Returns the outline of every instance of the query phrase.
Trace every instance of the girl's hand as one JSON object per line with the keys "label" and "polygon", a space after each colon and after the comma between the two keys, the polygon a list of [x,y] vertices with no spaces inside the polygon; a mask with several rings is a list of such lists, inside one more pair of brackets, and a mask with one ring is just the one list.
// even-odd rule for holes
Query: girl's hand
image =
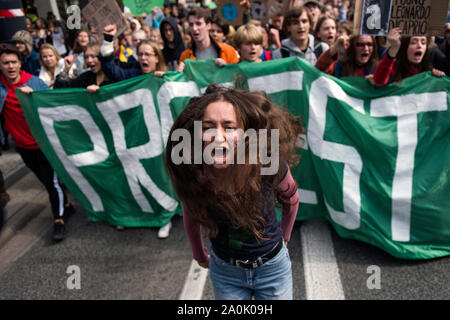
{"label": "girl's hand", "polygon": [[20,87],[20,90],[24,93],[28,95],[29,94],[33,92],[33,89],[32,88],[28,86],[23,86],[25,87]]}
{"label": "girl's hand", "polygon": [[349,44],[349,40],[350,40],[349,36],[345,35],[342,35],[336,39],[336,41],[330,49],[330,53],[332,57],[333,56],[341,50],[345,50],[348,48]]}
{"label": "girl's hand", "polygon": [[217,58],[215,61],[215,64],[219,67],[224,67],[222,66],[226,65],[226,61],[225,60],[221,58]]}
{"label": "girl's hand", "polygon": [[184,62],[182,62],[177,66],[176,71],[179,72],[183,72],[183,71],[185,67],[185,66]]}
{"label": "girl's hand", "polygon": [[437,69],[433,68],[432,69],[431,71],[434,76],[439,77],[439,78],[444,76],[445,74],[445,73]]}
{"label": "girl's hand", "polygon": [[92,84],[94,85],[90,85],[86,88],[87,90],[87,92],[92,93],[98,92],[97,91],[100,87],[97,85]]}
{"label": "girl's hand", "polygon": [[207,260],[202,262],[198,262],[199,265],[204,268],[208,269],[209,268],[209,264],[210,256],[209,254]]}
{"label": "girl's hand", "polygon": [[401,44],[401,36],[402,30],[399,28],[394,28],[389,31],[389,32],[387,36],[387,43],[389,47],[389,48],[388,52],[391,57],[395,57],[397,54]]}
{"label": "girl's hand", "polygon": [[115,35],[117,32],[117,28],[116,24],[108,24],[110,25],[106,25],[103,30],[103,33],[106,34],[110,35],[115,36]]}
{"label": "girl's hand", "polygon": [[249,12],[251,7],[250,5],[250,1],[248,0],[242,0],[244,1],[240,1],[240,5],[241,7],[244,11],[245,12]]}
{"label": "girl's hand", "polygon": [[154,74],[156,77],[162,78],[165,72],[161,71],[155,71]]}
{"label": "girl's hand", "polygon": [[65,67],[64,70],[65,72],[69,72],[71,68],[75,61],[75,56],[73,55],[69,55],[64,58],[64,63]]}
{"label": "girl's hand", "polygon": [[279,35],[279,30],[274,28],[271,28],[269,31],[269,36],[272,41],[276,46],[277,48],[281,48],[281,43]]}
{"label": "girl's hand", "polygon": [[372,74],[365,76],[364,79],[373,85],[376,85],[374,81],[374,77],[373,74]]}

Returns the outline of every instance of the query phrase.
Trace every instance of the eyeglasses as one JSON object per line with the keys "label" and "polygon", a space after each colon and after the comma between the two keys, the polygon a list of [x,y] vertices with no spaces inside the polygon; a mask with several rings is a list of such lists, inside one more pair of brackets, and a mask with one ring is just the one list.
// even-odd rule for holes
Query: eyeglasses
{"label": "eyeglasses", "polygon": [[156,56],[156,54],[154,53],[144,53],[140,52],[136,55],[139,57],[146,56],[144,57]]}
{"label": "eyeglasses", "polygon": [[356,46],[360,48],[364,48],[366,46],[370,47],[369,48],[373,47],[373,43],[371,42],[358,42],[357,41]]}

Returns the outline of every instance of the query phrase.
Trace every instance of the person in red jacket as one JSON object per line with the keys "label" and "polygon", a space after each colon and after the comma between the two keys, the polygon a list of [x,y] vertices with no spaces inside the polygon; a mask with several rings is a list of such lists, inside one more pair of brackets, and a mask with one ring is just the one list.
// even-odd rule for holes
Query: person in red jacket
{"label": "person in red jacket", "polygon": [[364,77],[368,79],[374,71],[378,63],[377,45],[374,37],[366,35],[357,35],[349,37],[346,33],[337,38],[336,42],[330,47],[330,49],[321,54],[316,63],[315,67],[326,73],[334,76],[338,78],[345,77]]}
{"label": "person in red jacket", "polygon": [[64,224],[64,214],[67,208],[72,209],[53,169],[43,153],[41,151],[28,126],[21,106],[14,91],[18,88],[24,93],[29,94],[35,90],[49,90],[48,86],[40,79],[22,70],[19,58],[19,53],[16,48],[3,43],[0,47],[0,111],[5,119],[5,129],[12,136],[17,147],[17,150],[25,164],[36,176],[45,187],[49,195],[51,207],[54,219],[54,226],[53,239],[58,241],[64,239],[66,234],[66,230]]}
{"label": "person in red jacket", "polygon": [[389,49],[380,62],[375,70],[373,80],[375,85],[384,85],[393,82],[397,82],[403,79],[417,74],[421,72],[432,71],[432,74],[438,77],[443,77],[445,73],[432,67],[429,59],[430,51],[428,47],[430,43],[430,39],[425,36],[409,36],[405,37],[401,35],[401,28],[392,28],[387,35],[387,42]]}

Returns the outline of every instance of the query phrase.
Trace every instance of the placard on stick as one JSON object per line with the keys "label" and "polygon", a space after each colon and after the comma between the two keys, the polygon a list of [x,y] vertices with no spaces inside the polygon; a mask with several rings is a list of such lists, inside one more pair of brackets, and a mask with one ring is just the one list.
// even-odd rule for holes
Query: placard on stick
{"label": "placard on stick", "polygon": [[360,35],[370,35],[374,36],[381,35],[386,35],[389,30],[389,26],[390,16],[392,4],[392,0],[385,0],[381,1],[377,0],[363,0],[362,6],[361,17],[361,22]]}
{"label": "placard on stick", "polygon": [[402,29],[402,35],[421,35],[438,36],[442,35],[449,4],[449,0],[415,0],[393,0],[390,24],[390,28],[398,27]]}
{"label": "placard on stick", "polygon": [[[82,10],[82,15],[85,17],[86,21],[93,25],[96,29],[98,34],[102,34],[104,27],[109,24],[116,24],[117,30],[116,37],[120,35],[123,31],[127,29],[127,24],[121,10],[116,1],[98,0],[89,1],[89,2]],[[101,35],[100,39],[101,41],[103,38]]]}
{"label": "placard on stick", "polygon": [[269,0],[255,0],[250,2],[250,15],[252,19],[258,20],[262,22],[263,23],[267,23],[270,17],[269,14]]}
{"label": "placard on stick", "polygon": [[227,23],[234,26],[239,26],[243,24],[243,13],[244,13],[240,5],[240,1],[238,0],[222,0],[218,5],[218,13],[221,18]]}
{"label": "placard on stick", "polygon": [[272,17],[281,12],[282,8],[282,4],[275,0],[255,0],[251,1],[250,14],[252,19],[260,20],[263,24],[267,24]]}
{"label": "placard on stick", "polygon": [[[426,35],[431,36],[442,35],[442,31],[445,21],[450,0],[391,0],[387,1],[383,0],[356,0],[355,8],[354,27],[353,32],[356,34],[385,35],[391,29],[397,27],[402,29],[402,34],[407,36],[418,35]],[[380,32],[375,34],[368,32],[367,26],[368,20],[370,25],[374,25],[379,21],[380,29],[373,27]],[[389,28],[385,30],[381,27],[387,18],[389,22]],[[378,5],[380,11],[367,10],[368,7]],[[388,11],[384,5],[387,2],[392,2],[391,11]]]}

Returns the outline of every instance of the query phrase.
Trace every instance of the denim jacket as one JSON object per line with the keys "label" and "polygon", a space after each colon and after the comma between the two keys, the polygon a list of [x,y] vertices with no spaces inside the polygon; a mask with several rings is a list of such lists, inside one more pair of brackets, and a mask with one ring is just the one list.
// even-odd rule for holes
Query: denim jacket
{"label": "denim jacket", "polygon": [[[34,91],[43,90],[48,90],[49,88],[42,80],[35,76],[33,76],[22,86],[27,86],[31,87]],[[8,93],[6,86],[3,82],[0,82],[0,113],[2,111],[6,97]]]}

